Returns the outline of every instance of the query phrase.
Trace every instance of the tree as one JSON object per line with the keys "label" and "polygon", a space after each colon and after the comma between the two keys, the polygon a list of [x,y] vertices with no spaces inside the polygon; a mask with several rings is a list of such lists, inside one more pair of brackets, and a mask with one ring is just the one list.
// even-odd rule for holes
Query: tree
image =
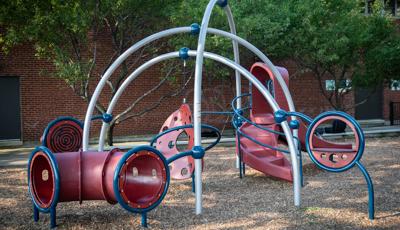
{"label": "tree", "polygon": [[[39,1],[11,1],[6,4],[2,4],[0,10],[0,28],[5,29],[0,35],[0,44],[3,52],[8,53],[13,46],[25,42],[33,43],[38,58],[46,58],[54,64],[55,71],[48,74],[64,80],[71,89],[86,102],[90,101],[93,90],[90,83],[99,79],[111,63],[136,41],[148,34],[157,31],[168,23],[167,13],[177,0],[170,1],[166,6],[163,0],[152,1],[140,0],[119,0],[115,1],[107,0],[78,0],[60,1],[43,0]],[[176,62],[172,62],[164,69],[165,74],[155,86],[134,101],[122,112],[113,117],[108,134],[108,143],[112,145],[112,135],[114,127],[124,121],[131,118],[141,116],[159,106],[164,99],[178,95],[187,85],[191,79],[190,70],[186,74],[190,75],[184,82],[175,79]],[[138,64],[151,57],[151,54],[165,48],[165,42],[159,42],[144,48],[131,58],[125,61],[119,69],[117,74],[110,79],[107,83],[113,97],[123,81],[132,70],[136,68]],[[140,111],[135,111],[141,101],[165,84],[174,84],[176,90],[159,98],[155,103]],[[104,39],[104,35],[112,41],[113,54],[109,58],[109,63],[105,66],[98,65],[98,46],[100,38]],[[105,112],[105,106],[99,102],[95,105],[97,112],[101,114]]]}
{"label": "tree", "polygon": [[[372,13],[367,16],[363,13],[365,1],[343,0],[318,0],[296,1],[289,0],[265,1],[242,0],[229,2],[235,17],[239,35],[254,44],[275,61],[286,60],[293,61],[297,66],[298,71],[295,75],[310,71],[319,82],[320,91],[334,109],[347,111],[355,105],[347,105],[344,101],[347,95],[351,93],[356,87],[373,87],[399,77],[396,61],[400,55],[399,50],[399,36],[392,18],[383,12],[384,8],[380,1],[371,2]],[[199,1],[189,0],[182,2],[178,10],[173,12],[172,21],[187,22],[191,20],[201,21],[202,13],[205,7],[194,7],[199,4],[206,5],[206,0]],[[218,53],[231,54],[230,41],[213,36],[209,36],[208,50],[218,46]],[[214,26],[227,29],[225,16],[217,8],[213,14],[211,22]],[[325,79],[331,79],[333,87],[331,91],[325,90]],[[246,54],[242,62],[253,59]]]}

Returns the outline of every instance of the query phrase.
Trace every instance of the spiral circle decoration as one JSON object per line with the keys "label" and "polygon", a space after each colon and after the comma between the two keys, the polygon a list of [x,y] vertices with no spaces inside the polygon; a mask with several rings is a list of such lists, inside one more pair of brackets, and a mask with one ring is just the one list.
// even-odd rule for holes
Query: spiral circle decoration
{"label": "spiral circle decoration", "polygon": [[83,127],[82,123],[78,120],[74,118],[68,117],[63,117],[55,120],[50,123],[46,129],[43,136],[42,144],[49,149],[54,153],[72,152],[79,151],[82,145]]}

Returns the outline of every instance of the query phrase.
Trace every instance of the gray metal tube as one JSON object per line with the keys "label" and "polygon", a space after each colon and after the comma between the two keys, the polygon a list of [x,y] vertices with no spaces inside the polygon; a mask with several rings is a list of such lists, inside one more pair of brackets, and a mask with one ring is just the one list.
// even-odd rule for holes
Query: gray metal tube
{"label": "gray metal tube", "polygon": [[[236,41],[240,44],[244,46],[254,53],[256,55],[265,63],[272,69],[271,64],[273,67],[273,65],[265,55],[258,49],[250,43],[243,39],[230,33],[223,31],[211,28],[210,29],[209,27],[208,32],[226,37],[232,39]],[[99,149],[103,150],[104,144],[104,140],[106,131],[108,127],[106,123],[103,123],[102,131],[101,132],[100,136]],[[294,111],[294,106],[290,96],[290,92],[287,91],[287,92],[284,91],[289,105],[290,111]],[[179,33],[184,32],[188,32],[192,29],[189,27],[184,27],[182,28],[178,28],[180,32],[176,32]],[[143,46],[148,43],[152,41],[152,40],[145,39],[149,42],[141,42],[142,46]],[[169,33],[162,33],[166,31],[161,32],[157,35],[165,34],[165,36],[167,36],[171,34]],[[136,50],[140,48],[141,46],[135,45],[136,47],[135,51]],[[289,93],[289,98],[286,94]],[[107,77],[106,76],[105,74],[103,78]],[[285,82],[283,86],[286,86]],[[171,31],[170,29],[166,32]],[[129,49],[128,51],[133,49]],[[286,87],[282,87],[283,89]],[[107,112],[110,113],[112,112]]]}
{"label": "gray metal tube", "polygon": [[[206,52],[205,51],[204,57],[217,61],[226,65],[233,69],[237,70],[251,82],[253,86],[254,86],[261,92],[275,112],[280,109],[278,105],[272,96],[262,83],[248,71],[246,69],[230,60],[218,55]],[[281,124],[286,137],[290,153],[291,160],[292,164],[293,178],[294,202],[296,206],[300,206],[301,195],[300,190],[301,192],[301,182],[300,177],[299,164],[297,156],[297,150],[292,134],[291,130],[288,125],[287,120]],[[194,51],[189,51],[189,56],[195,55]]]}
{"label": "gray metal tube", "polygon": [[[134,52],[139,49],[151,42],[157,39],[174,34],[183,33],[189,33],[192,29],[189,27],[180,27],[182,28],[171,29],[157,33],[137,43],[120,56],[125,58],[118,58],[116,61],[110,68],[116,69],[122,62]],[[208,33],[217,35],[225,37],[231,39],[235,41],[239,44],[247,48],[262,60],[266,64],[272,69],[273,64],[269,60],[267,56],[262,53],[259,49],[244,39],[237,36],[231,33],[224,31],[212,28],[208,28]],[[96,89],[91,100],[95,101],[104,86],[106,82],[113,72],[108,70],[107,70]],[[102,151],[104,147],[104,140],[107,129],[107,123],[103,123],[103,124],[102,131],[99,137],[99,151]],[[282,87],[284,90],[285,95],[288,102],[290,112],[291,111],[295,111],[294,105],[289,91],[285,83],[283,82],[286,87]],[[90,113],[90,118],[91,120],[92,113]],[[118,62],[120,64],[113,65]],[[86,129],[89,131],[89,128]]]}
{"label": "gray metal tube", "polygon": [[[275,111],[279,110],[279,106],[264,85],[247,70],[238,64],[228,59],[216,54],[205,52],[204,57],[211,59],[224,64],[233,69],[238,71],[250,81],[261,92],[273,109]],[[133,80],[137,77],[144,71],[154,65],[162,61],[167,60],[173,58],[179,57],[179,52],[172,52],[157,57],[152,59],[145,63],[133,72],[124,82],[118,90],[111,102],[109,107],[106,113],[112,113],[115,106],[118,100],[124,91]],[[288,141],[288,143],[293,170],[294,184],[294,197],[296,206],[300,205],[300,183],[299,166],[297,160],[297,152],[294,143],[292,134],[287,122],[282,123],[283,130]],[[196,56],[197,52],[195,51],[189,51],[189,56]]]}
{"label": "gray metal tube", "polygon": [[[107,112],[108,114],[112,114],[117,102],[123,93],[132,81],[135,79],[142,73],[147,69],[156,64],[165,60],[167,60],[173,58],[179,57],[179,52],[174,52],[162,55],[161,55],[152,59],[140,66],[126,78],[126,79],[121,85],[112,99],[108,107]],[[107,130],[110,126],[108,124],[103,122],[99,139],[99,148],[103,149],[104,147],[105,138]],[[98,151],[102,151],[104,150],[100,150]]]}
{"label": "gray metal tube", "polygon": [[[237,35],[236,30],[236,28],[231,10],[229,5],[228,5],[224,8],[227,16],[231,34],[236,35]],[[240,65],[240,59],[239,48],[238,43],[236,39],[232,39],[233,50],[234,54],[234,62]],[[241,90],[242,86],[241,85],[241,81],[240,72],[236,70],[235,72],[236,86],[236,96],[240,96],[241,94]],[[237,108],[241,109],[241,98],[238,98],[237,103]]]}
{"label": "gray metal tube", "polygon": [[[205,44],[208,26],[212,10],[218,0],[211,0],[207,6],[202,21],[198,41],[195,68],[194,93],[193,119],[194,131],[194,146],[201,146],[201,106],[202,84],[202,75],[204,55]],[[201,159],[195,159],[195,180],[196,214],[201,214],[202,210],[202,176],[201,172],[202,168],[202,163]]]}
{"label": "gray metal tube", "polygon": [[132,46],[121,55],[117,59],[107,70],[102,77],[95,90],[89,103],[85,118],[84,124],[83,137],[83,151],[87,151],[89,146],[89,137],[90,133],[91,120],[95,106],[102,90],[106,84],[107,81],[115,70],[116,70],[121,63],[133,53],[145,45],[151,42],[170,35],[186,32],[188,32],[192,29],[189,27],[182,27],[176,28],[166,30],[152,35],[140,41]]}
{"label": "gray metal tube", "polygon": [[[231,34],[236,35],[236,28],[231,9],[229,5],[227,5],[224,9],[227,16]],[[239,71],[235,70],[236,92],[236,97],[241,96],[242,89],[241,78]],[[237,41],[232,39],[233,50],[234,54],[234,59],[237,64],[240,64],[240,59],[238,42]],[[242,106],[242,98],[238,98],[236,102],[236,106],[239,110]],[[239,168],[240,161],[238,155],[239,157],[239,153],[237,151],[236,156],[236,168]]]}

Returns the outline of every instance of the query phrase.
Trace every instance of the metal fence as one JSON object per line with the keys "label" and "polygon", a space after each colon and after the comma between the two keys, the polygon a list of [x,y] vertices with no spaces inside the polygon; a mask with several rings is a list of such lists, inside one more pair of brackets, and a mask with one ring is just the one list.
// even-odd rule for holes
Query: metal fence
{"label": "metal fence", "polygon": [[400,125],[400,102],[390,102],[390,124],[393,125]]}

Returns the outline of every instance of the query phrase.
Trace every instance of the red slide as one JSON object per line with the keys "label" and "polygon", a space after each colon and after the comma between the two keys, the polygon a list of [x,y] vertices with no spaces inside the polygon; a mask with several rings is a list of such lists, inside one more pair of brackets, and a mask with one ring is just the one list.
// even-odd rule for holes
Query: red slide
{"label": "red slide", "polygon": [[[243,136],[240,136],[240,150],[243,157],[242,159],[245,164],[265,174],[292,182],[292,171],[290,163],[281,152],[262,146]],[[252,107],[250,115],[251,121],[265,128],[279,131],[279,127],[274,120],[273,112],[268,103],[257,89],[253,87],[252,90]],[[272,73],[263,63],[255,63],[251,69],[251,73],[270,89],[271,94],[275,96],[276,100],[284,100],[284,96],[279,84],[275,81]],[[251,137],[260,142],[274,147],[278,147],[278,136],[270,132],[258,128],[249,123],[245,123],[240,127],[240,131],[244,134]],[[277,67],[279,71],[288,84],[288,73],[286,69],[279,67]]]}
{"label": "red slide", "polygon": [[[240,150],[243,155],[243,162],[249,166],[268,175],[283,179],[288,181],[292,181],[291,163],[285,157],[281,152],[262,146],[241,135],[240,140]],[[254,87],[252,89],[252,108],[250,114],[250,120],[260,126],[270,129],[282,132],[281,128],[275,122],[272,109],[259,90]],[[282,89],[269,68],[263,63],[255,63],[251,68],[251,72],[259,81],[263,83],[274,97],[281,109],[288,111],[288,105]],[[239,130],[246,135],[251,137],[260,142],[274,147],[278,147],[278,138],[286,143],[285,137],[280,136],[260,129],[248,123],[244,123]],[[313,146],[316,148],[326,148],[339,150],[341,151],[352,150],[352,144],[340,144],[327,141],[317,137],[313,137]],[[305,138],[307,130],[307,126],[301,121],[299,131],[299,138],[303,150],[305,150]],[[289,75],[287,70],[281,67],[277,67],[287,85],[289,86]]]}

